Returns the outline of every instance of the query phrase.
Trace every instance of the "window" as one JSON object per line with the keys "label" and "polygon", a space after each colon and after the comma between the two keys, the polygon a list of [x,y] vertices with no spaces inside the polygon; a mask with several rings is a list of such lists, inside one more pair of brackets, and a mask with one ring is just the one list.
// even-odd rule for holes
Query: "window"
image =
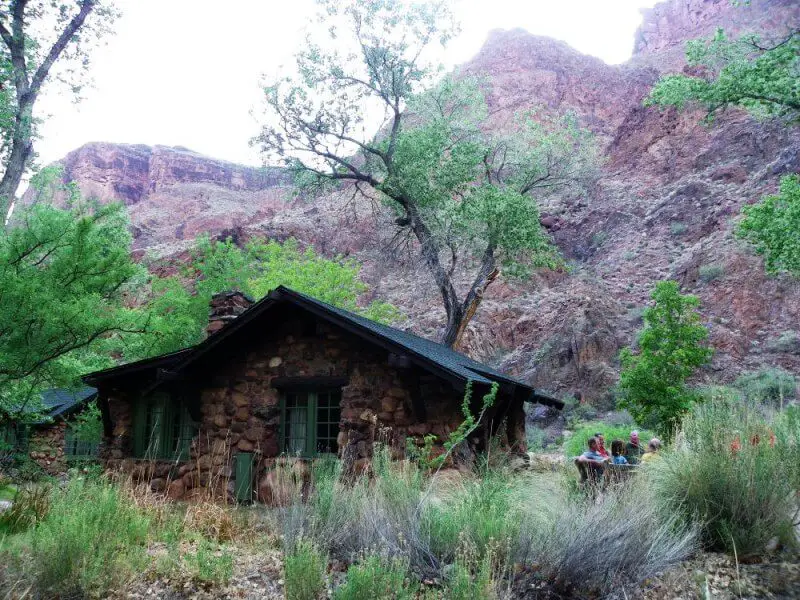
{"label": "window", "polygon": [[28,425],[20,423],[16,424],[12,422],[0,423],[0,451],[7,452],[22,452],[26,451],[28,447],[29,429]]}
{"label": "window", "polygon": [[0,426],[0,450],[11,450],[16,448],[17,441],[16,428],[13,423],[2,423]]}
{"label": "window", "polygon": [[323,453],[339,454],[337,440],[339,432],[341,390],[321,390],[319,391],[286,391],[282,397],[281,446],[282,452],[291,455],[310,457]]}
{"label": "window", "polygon": [[185,402],[174,400],[169,395],[161,393],[141,400],[134,405],[134,456],[138,458],[156,458],[174,460],[188,460],[191,441],[197,433],[197,425],[191,417]]}
{"label": "window", "polygon": [[97,440],[82,439],[73,428],[68,426],[65,432],[65,439],[64,454],[69,458],[92,458],[97,456],[100,442]]}

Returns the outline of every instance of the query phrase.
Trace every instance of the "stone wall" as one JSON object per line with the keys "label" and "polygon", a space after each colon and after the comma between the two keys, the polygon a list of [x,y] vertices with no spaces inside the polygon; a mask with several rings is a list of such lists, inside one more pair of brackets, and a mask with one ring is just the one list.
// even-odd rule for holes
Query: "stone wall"
{"label": "stone wall", "polygon": [[280,452],[280,392],[274,385],[276,379],[322,377],[347,379],[347,384],[342,387],[339,454],[349,467],[358,470],[367,468],[376,438],[386,442],[397,456],[402,455],[406,437],[433,434],[443,439],[461,422],[460,407],[462,392],[414,367],[390,366],[389,354],[347,332],[327,324],[315,322],[305,315],[296,314],[278,324],[272,324],[262,337],[253,332],[255,340],[241,346],[222,360],[215,358],[213,363],[198,365],[192,383],[199,397],[201,418],[198,435],[192,444],[190,461],[180,464],[163,461],[137,461],[130,458],[132,449],[130,398],[115,396],[108,400],[114,436],[108,442],[104,454],[110,465],[131,472],[137,480],[150,478],[153,490],[166,490],[172,498],[184,498],[211,491],[218,495],[233,495],[232,466],[238,452],[252,453],[257,463],[257,488],[259,500],[268,501],[275,499],[270,473]]}
{"label": "stone wall", "polygon": [[69,467],[64,455],[65,437],[67,426],[66,421],[60,420],[47,426],[41,427],[36,427],[31,430],[28,442],[28,451],[30,458],[37,462],[49,475],[57,475],[65,473]]}

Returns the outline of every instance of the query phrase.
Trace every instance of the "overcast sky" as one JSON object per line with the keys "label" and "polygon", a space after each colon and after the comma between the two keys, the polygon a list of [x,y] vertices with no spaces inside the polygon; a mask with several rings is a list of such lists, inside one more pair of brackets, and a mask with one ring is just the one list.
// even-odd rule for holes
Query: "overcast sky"
{"label": "overcast sky", "polygon": [[[277,72],[290,58],[302,40],[301,30],[313,12],[313,0],[117,0],[124,14],[116,26],[116,33],[95,56],[92,68],[94,87],[85,91],[85,99],[76,106],[64,95],[51,92],[41,100],[39,112],[49,114],[36,147],[43,165],[90,141],[180,145],[214,157],[247,164],[260,164],[260,158],[247,142],[260,128],[249,112],[260,105],[259,83],[261,74]],[[458,9],[463,34],[451,44],[443,61],[450,65],[464,63],[479,50],[491,30],[518,27],[562,40],[584,53],[594,55],[611,64],[623,62],[631,55],[635,31],[641,21],[640,8],[654,5],[657,0],[461,0]]]}

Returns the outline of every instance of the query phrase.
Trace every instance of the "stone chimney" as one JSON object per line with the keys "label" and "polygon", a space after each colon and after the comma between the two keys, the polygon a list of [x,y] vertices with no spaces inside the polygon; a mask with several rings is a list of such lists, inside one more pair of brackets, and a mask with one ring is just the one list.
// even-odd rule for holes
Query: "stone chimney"
{"label": "stone chimney", "polygon": [[209,309],[209,318],[206,332],[208,337],[224,328],[226,324],[232,321],[247,310],[254,302],[251,298],[239,291],[234,290],[218,293],[212,296]]}

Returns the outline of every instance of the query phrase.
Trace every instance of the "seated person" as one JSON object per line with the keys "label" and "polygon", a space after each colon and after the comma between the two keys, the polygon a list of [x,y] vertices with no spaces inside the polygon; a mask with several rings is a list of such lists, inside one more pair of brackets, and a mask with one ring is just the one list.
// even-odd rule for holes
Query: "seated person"
{"label": "seated person", "polygon": [[661,447],[661,442],[656,437],[650,440],[648,447],[648,451],[643,455],[641,459],[642,463],[648,462],[659,456],[658,453]]}
{"label": "seated person", "polygon": [[645,451],[639,439],[639,433],[636,429],[630,432],[630,440],[626,446],[626,457],[630,465],[631,464],[637,464]]}
{"label": "seated person", "polygon": [[598,441],[595,436],[588,439],[587,445],[589,449],[586,451],[576,459],[578,462],[593,463],[599,466],[604,466],[609,459],[598,452]]}
{"label": "seated person", "polygon": [[612,459],[612,463],[615,465],[627,465],[628,462],[625,456],[625,443],[621,440],[617,439],[612,441],[611,449]]}
{"label": "seated person", "polygon": [[602,432],[597,432],[594,436],[597,441],[597,452],[601,455],[607,459],[611,458],[608,452],[604,446],[604,436]]}

